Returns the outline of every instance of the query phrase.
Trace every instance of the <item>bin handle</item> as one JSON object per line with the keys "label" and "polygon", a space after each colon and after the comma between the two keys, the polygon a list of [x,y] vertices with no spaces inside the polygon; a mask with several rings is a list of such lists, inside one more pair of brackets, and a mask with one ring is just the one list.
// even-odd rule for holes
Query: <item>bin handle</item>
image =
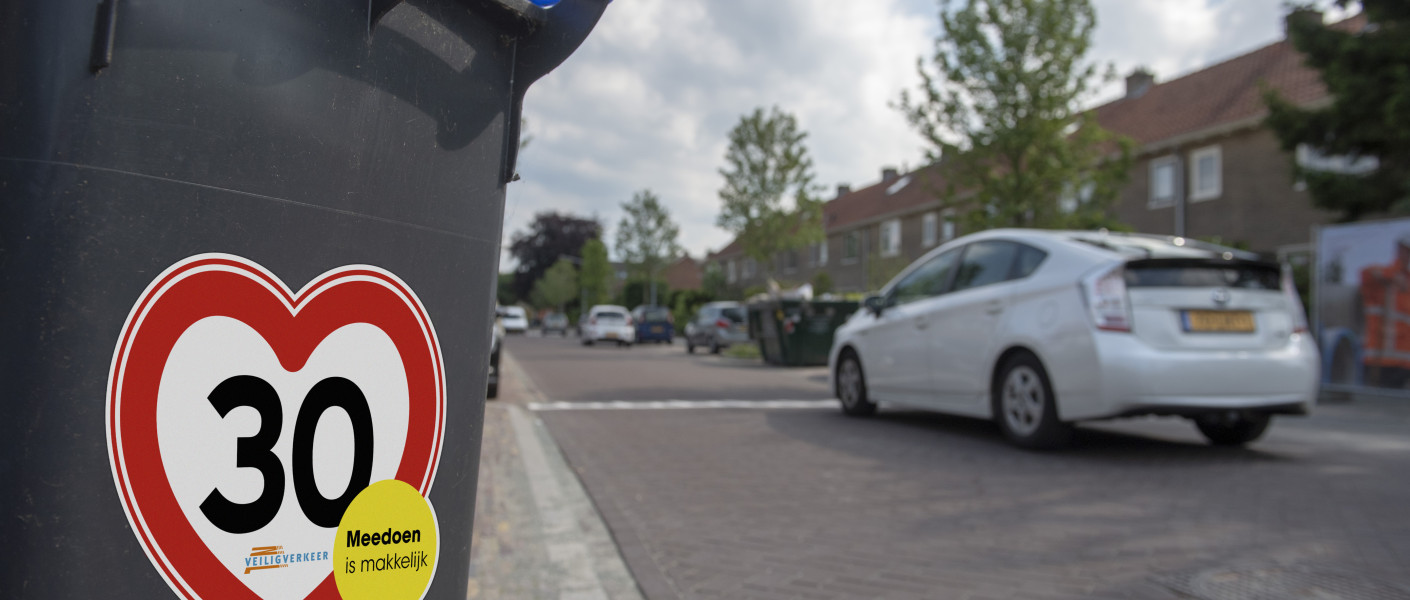
{"label": "bin handle", "polygon": [[[580,46],[599,20],[610,0],[562,0],[550,9],[544,9],[525,0],[496,0],[507,3],[522,4],[521,10],[526,14],[541,13],[541,24],[514,41],[514,67],[511,84],[512,96],[507,118],[501,183],[507,184],[517,179],[516,167],[519,144],[523,100],[529,86],[558,66]],[[475,3],[483,4],[488,0],[474,0]]]}
{"label": "bin handle", "polygon": [[[506,134],[502,152],[500,182],[506,184],[517,179],[516,167],[520,135],[523,100],[529,86],[559,65],[578,48],[597,23],[610,0],[561,0],[551,8],[544,8],[526,0],[455,0],[502,30],[513,57],[510,84],[510,103],[506,111]],[[406,0],[369,0],[369,36],[382,17]]]}

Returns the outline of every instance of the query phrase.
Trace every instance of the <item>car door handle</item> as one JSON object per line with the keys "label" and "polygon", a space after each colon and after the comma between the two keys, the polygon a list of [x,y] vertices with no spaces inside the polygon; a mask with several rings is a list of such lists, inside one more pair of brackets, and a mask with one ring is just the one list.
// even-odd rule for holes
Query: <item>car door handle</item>
{"label": "car door handle", "polygon": [[1001,301],[990,301],[986,306],[986,313],[992,315],[996,315],[1001,313],[1004,309],[1004,307]]}

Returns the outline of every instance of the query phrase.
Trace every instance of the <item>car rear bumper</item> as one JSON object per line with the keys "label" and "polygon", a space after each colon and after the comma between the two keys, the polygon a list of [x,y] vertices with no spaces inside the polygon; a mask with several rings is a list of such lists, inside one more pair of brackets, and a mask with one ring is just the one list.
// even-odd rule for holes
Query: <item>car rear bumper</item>
{"label": "car rear bumper", "polygon": [[1195,414],[1224,410],[1255,410],[1287,414],[1307,414],[1315,404],[1318,388],[1320,360],[1309,335],[1297,335],[1281,348],[1258,351],[1177,351],[1153,349],[1130,335],[1099,332],[1096,346],[1101,376],[1097,404],[1104,415],[1071,415],[1077,418],[1147,414]]}
{"label": "car rear bumper", "polygon": [[[636,332],[637,339],[642,341],[653,340],[671,340],[674,336],[673,326],[668,325],[650,325],[639,327]],[[652,329],[660,327],[659,332]]]}
{"label": "car rear bumper", "polygon": [[584,338],[594,341],[623,342],[636,342],[635,329],[631,327],[623,326],[621,327],[598,327],[585,330]]}

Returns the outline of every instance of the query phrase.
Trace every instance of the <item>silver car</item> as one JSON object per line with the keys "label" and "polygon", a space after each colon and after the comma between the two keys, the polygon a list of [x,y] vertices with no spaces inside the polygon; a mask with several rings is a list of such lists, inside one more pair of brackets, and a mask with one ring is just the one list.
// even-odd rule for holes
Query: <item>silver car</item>
{"label": "silver car", "polygon": [[706,347],[713,355],[733,344],[749,342],[745,309],[739,302],[708,302],[700,308],[685,328],[685,334],[688,353],[694,353],[696,346]]}

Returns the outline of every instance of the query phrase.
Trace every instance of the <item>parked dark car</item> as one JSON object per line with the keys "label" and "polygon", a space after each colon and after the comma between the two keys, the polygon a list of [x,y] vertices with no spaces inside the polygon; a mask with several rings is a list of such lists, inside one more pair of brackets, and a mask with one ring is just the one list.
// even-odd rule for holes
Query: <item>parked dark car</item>
{"label": "parked dark car", "polygon": [[717,353],[732,344],[749,342],[749,336],[746,325],[746,315],[744,307],[737,302],[712,302],[701,307],[686,328],[687,351],[693,354],[697,346],[709,348],[711,353]]}
{"label": "parked dark car", "polygon": [[668,308],[657,306],[647,306],[643,305],[636,308],[632,311],[633,319],[636,323],[637,332],[636,337],[638,342],[663,342],[669,344],[673,342],[674,334],[673,316]]}

